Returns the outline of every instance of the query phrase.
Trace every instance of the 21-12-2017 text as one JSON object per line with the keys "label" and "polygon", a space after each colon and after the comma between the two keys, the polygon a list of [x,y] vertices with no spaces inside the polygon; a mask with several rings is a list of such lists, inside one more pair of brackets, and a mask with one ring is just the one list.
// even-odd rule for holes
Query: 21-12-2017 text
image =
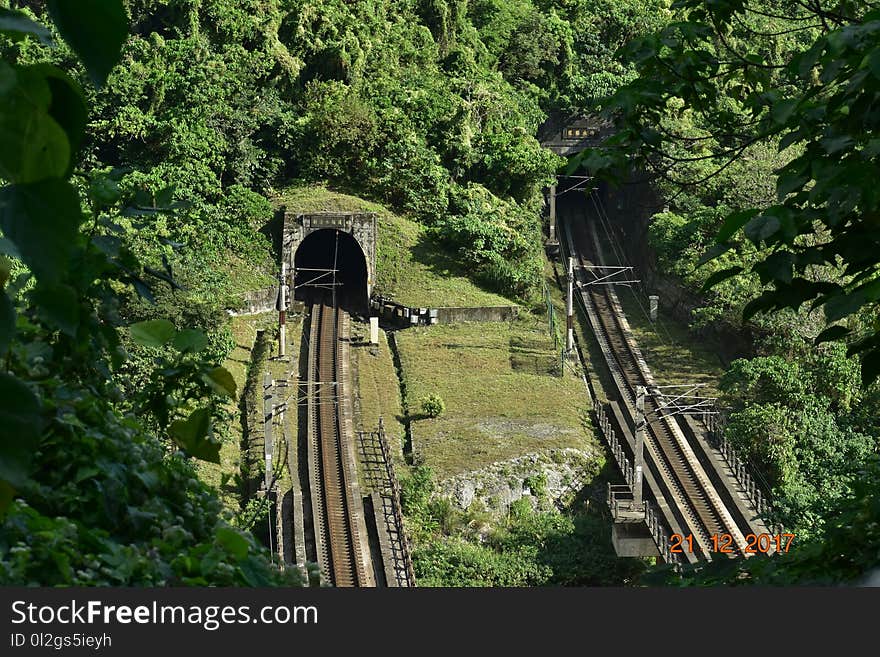
{"label": "21-12-2017 text", "polygon": [[[742,551],[747,554],[752,554],[778,552],[788,552],[796,534],[786,533],[772,535],[767,533],[757,534],[750,534],[744,536],[746,543]],[[727,533],[721,534],[711,534],[710,539],[711,543],[710,548],[712,552],[727,554],[733,554],[738,551],[732,535]],[[670,538],[670,553],[694,552],[694,537],[690,534],[685,535],[673,534]]]}

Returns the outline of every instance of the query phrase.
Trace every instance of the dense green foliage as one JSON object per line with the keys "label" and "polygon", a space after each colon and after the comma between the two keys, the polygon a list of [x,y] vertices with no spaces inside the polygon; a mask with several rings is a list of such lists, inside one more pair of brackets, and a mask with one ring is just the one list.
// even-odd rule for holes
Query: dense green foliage
{"label": "dense green foliage", "polygon": [[215,460],[226,417],[216,396],[235,393],[218,363],[234,346],[224,313],[243,291],[268,285],[275,273],[270,232],[274,189],[296,180],[323,182],[391,203],[426,225],[481,283],[510,296],[533,300],[540,278],[540,190],[561,163],[532,137],[546,112],[588,102],[626,78],[626,66],[609,66],[612,48],[655,22],[655,3],[519,2],[283,0],[138,0],[86,4],[63,0],[1,0],[0,5],[0,164],[3,249],[0,344],[3,355],[2,505],[6,510],[0,547],[4,581],[56,583],[261,583],[276,579],[252,538],[230,530],[214,497],[193,475],[192,456]]}
{"label": "dense green foliage", "polygon": [[445,404],[442,398],[436,394],[431,394],[423,399],[421,405],[423,413],[430,418],[437,418],[445,411]]}
{"label": "dense green foliage", "polygon": [[[776,519],[798,532],[803,548],[775,563],[756,559],[694,574],[684,581],[713,582],[751,572],[743,581],[852,581],[876,563],[878,386],[866,386],[880,373],[877,160],[875,99],[880,91],[880,16],[852,2],[720,1],[587,0],[129,0],[92,13],[71,0],[0,0],[0,244],[0,352],[3,356],[0,459],[0,580],[33,583],[176,583],[255,584],[281,581],[252,537],[231,528],[213,493],[195,478],[192,457],[215,460],[228,418],[219,399],[236,393],[220,363],[234,345],[223,309],[235,305],[241,292],[267,285],[275,275],[271,229],[278,187],[299,182],[322,183],[387,203],[422,223],[481,285],[530,303],[539,299],[541,190],[562,163],[533,138],[546,115],[606,108],[621,128],[607,149],[587,152],[580,163],[600,171],[621,160],[652,171],[668,209],[653,216],[649,237],[662,269],[706,296],[693,324],[721,322],[759,334],[755,358],[735,361],[722,383],[730,437],[762,472],[774,499]],[[419,576],[427,584],[620,583],[636,573],[609,555],[605,521],[590,514],[561,515],[514,504],[507,524],[489,530],[480,514],[463,515],[431,497],[430,478],[418,469],[407,486],[407,510],[416,536]],[[850,356],[838,342],[813,348],[813,343],[848,338]]]}
{"label": "dense green foliage", "polygon": [[[0,583],[60,585],[167,585],[171,584],[264,585],[298,579],[280,574],[251,536],[237,531],[225,520],[216,495],[196,478],[190,456],[216,461],[218,446],[211,438],[214,391],[233,396],[236,388],[228,372],[197,355],[209,345],[207,335],[194,329],[177,330],[167,319],[131,325],[131,341],[149,349],[169,345],[179,355],[171,367],[160,371],[162,392],[153,399],[124,401],[111,373],[127,359],[118,331],[121,290],[130,286],[149,298],[148,275],[176,287],[170,265],[163,272],[144,267],[121,237],[127,230],[116,222],[122,215],[155,217],[161,205],[121,191],[112,176],[95,176],[81,195],[78,150],[90,108],[78,84],[57,67],[3,59],[0,63],[0,139],[2,145],[0,174],[7,184],[0,190],[0,224],[3,234],[3,264],[0,345],[5,353],[0,389]],[[97,84],[102,84],[117,61],[128,27],[122,3],[107,2],[84,22],[75,3],[61,0],[47,3],[54,25]],[[14,47],[26,48],[33,36],[48,43],[50,32],[24,15],[0,8],[0,30]],[[148,412],[180,449],[173,451],[136,417]]]}
{"label": "dense green foliage", "polygon": [[870,385],[880,374],[877,314],[880,231],[877,224],[875,102],[880,86],[877,65],[880,16],[861,2],[762,2],[684,0],[674,3],[672,20],[658,32],[633,40],[619,53],[638,73],[605,103],[620,129],[603,147],[584,153],[577,163],[614,177],[636,168],[649,171],[668,208],[651,219],[649,239],[662,269],[706,297],[693,315],[695,326],[719,321],[757,337],[754,358],[735,361],[721,383],[730,420],[726,432],[763,475],[775,501],[775,519],[799,534],[798,552],[782,559],[714,567],[686,582],[717,583],[741,576],[742,582],[852,581],[877,564],[876,533],[868,529],[878,516],[875,460],[878,446],[877,384]]}
{"label": "dense green foliage", "polygon": [[[642,569],[641,561],[617,559],[611,545],[608,519],[598,514],[583,511],[562,513],[555,510],[536,510],[526,498],[513,502],[506,522],[498,523],[489,512],[470,509],[466,512],[456,510],[448,499],[435,496],[431,470],[423,466],[414,469],[410,477],[402,482],[404,511],[407,517],[407,528],[415,542],[414,561],[419,586],[458,586],[617,585],[633,580]],[[539,478],[532,478],[532,493],[541,497]]]}
{"label": "dense green foliage", "polygon": [[864,469],[876,448],[876,427],[865,421],[876,409],[874,398],[863,401],[857,361],[846,357],[844,346],[836,343],[817,350],[797,340],[787,340],[767,351],[772,355],[734,361],[721,383],[730,414],[726,434],[752,462],[762,466],[766,482],[775,499],[775,514],[782,525],[796,531],[801,539],[819,538],[830,506],[837,506],[851,497],[854,483],[864,475]]}
{"label": "dense green foliage", "polygon": [[[850,352],[862,354],[864,381],[869,382],[880,376],[880,337],[874,324],[880,292],[878,281],[878,230],[875,216],[880,207],[875,188],[877,144],[872,140],[876,120],[872,100],[880,90],[880,14],[859,3],[770,3],[763,12],[738,0],[707,3],[702,0],[682,0],[675,4],[679,18],[656,34],[633,40],[622,53],[636,66],[640,77],[617,91],[610,103],[623,126],[609,145],[655,171],[669,185],[699,188],[705,205],[716,207],[727,194],[711,196],[721,174],[754,146],[779,150],[781,158],[757,156],[775,183],[775,197],[747,195],[731,204],[704,259],[715,259],[742,245],[743,238],[761,251],[759,255],[716,271],[706,282],[708,287],[747,269],[769,288],[743,308],[744,319],[774,309],[822,308],[828,327],[817,340],[837,339],[852,332],[858,338]],[[587,166],[603,168],[617,153],[599,150],[584,155]]]}

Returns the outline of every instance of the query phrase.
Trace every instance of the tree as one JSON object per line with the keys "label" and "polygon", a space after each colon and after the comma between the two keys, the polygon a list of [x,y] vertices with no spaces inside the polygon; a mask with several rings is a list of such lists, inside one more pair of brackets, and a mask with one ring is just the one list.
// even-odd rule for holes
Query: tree
{"label": "tree", "polygon": [[710,181],[756,146],[771,144],[784,154],[784,162],[776,171],[776,203],[733,209],[718,228],[714,244],[703,257],[704,263],[738,247],[740,234],[761,251],[758,259],[745,267],[739,264],[717,271],[706,281],[707,288],[746,271],[756,275],[767,288],[743,309],[744,318],[785,308],[823,308],[827,326],[815,341],[851,339],[850,352],[861,354],[864,384],[880,377],[880,323],[877,318],[880,284],[880,197],[877,185],[880,142],[875,136],[880,118],[873,105],[880,94],[880,13],[861,3],[787,0],[770,4],[740,0],[680,0],[673,5],[678,18],[657,33],[633,40],[619,53],[635,66],[639,77],[617,91],[608,103],[608,112],[616,118],[620,130],[601,147],[584,152],[575,164],[613,177],[632,167],[645,168],[680,193]]}
{"label": "tree", "polygon": [[[192,410],[186,403],[211,397],[211,390],[234,396],[235,383],[222,367],[207,367],[195,355],[207,346],[207,337],[195,330],[177,331],[169,321],[142,322],[129,327],[134,342],[157,348],[170,344],[178,355],[173,367],[159,371],[169,384],[153,410],[180,450],[171,454],[137,417],[121,412],[112,373],[127,358],[120,339],[119,290],[131,287],[150,299],[146,275],[176,285],[169,263],[163,271],[144,268],[120,238],[119,215],[151,217],[173,205],[170,190],[149,197],[121,192],[113,174],[75,172],[89,111],[85,93],[69,74],[50,64],[25,64],[4,59],[0,61],[0,179],[0,224],[4,257],[0,287],[0,479],[0,583],[60,585],[265,585],[299,580],[279,573],[252,537],[233,528],[222,519],[219,499],[197,478],[189,456],[218,461],[219,446],[211,438],[212,415],[210,405]],[[96,85],[104,84],[129,33],[123,0],[50,0],[46,3],[55,28],[75,53]],[[34,39],[49,42],[54,34],[23,12],[0,9],[0,36],[19,41]]]}

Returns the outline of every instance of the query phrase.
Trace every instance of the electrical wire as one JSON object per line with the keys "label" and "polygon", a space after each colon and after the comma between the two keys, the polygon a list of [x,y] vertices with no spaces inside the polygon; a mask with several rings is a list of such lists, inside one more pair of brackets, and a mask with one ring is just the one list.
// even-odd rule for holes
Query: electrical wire
{"label": "electrical wire", "polygon": [[[599,196],[594,192],[589,196],[596,210],[598,219],[619,265],[626,261],[623,255],[623,249],[615,237],[612,223]],[[657,322],[650,319],[650,314],[643,304],[639,295],[633,289],[633,297],[642,313],[651,325],[655,327],[655,333],[665,346],[673,346],[675,342],[664,323],[658,318]],[[643,280],[638,285],[643,295],[649,296]]]}

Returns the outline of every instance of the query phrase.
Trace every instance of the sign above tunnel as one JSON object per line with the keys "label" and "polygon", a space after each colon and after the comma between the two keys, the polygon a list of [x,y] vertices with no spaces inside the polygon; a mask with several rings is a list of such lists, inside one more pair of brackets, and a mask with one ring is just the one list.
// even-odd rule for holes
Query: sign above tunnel
{"label": "sign above tunnel", "polygon": [[348,232],[351,232],[354,224],[356,215],[349,213],[322,213],[320,214],[305,214],[299,215],[304,228],[309,229],[334,228]]}
{"label": "sign above tunnel", "polygon": [[547,119],[539,129],[538,138],[542,146],[551,150],[559,155],[570,156],[586,149],[597,146],[604,138],[610,135],[612,126],[609,121],[595,116],[561,116],[557,115]]}

